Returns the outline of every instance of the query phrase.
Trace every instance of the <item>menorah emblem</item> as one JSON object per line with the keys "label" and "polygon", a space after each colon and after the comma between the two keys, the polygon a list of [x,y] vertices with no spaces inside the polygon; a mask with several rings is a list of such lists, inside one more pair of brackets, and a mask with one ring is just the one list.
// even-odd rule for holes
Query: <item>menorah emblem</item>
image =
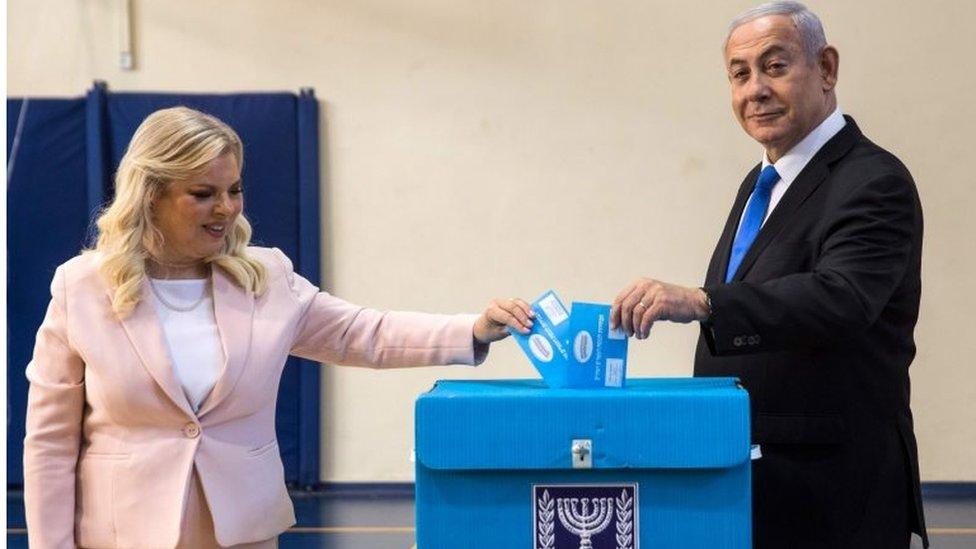
{"label": "menorah emblem", "polygon": [[[613,518],[613,509],[612,498],[603,498],[556,498],[557,510],[560,522],[564,528],[573,534],[580,537],[579,549],[592,549],[591,537],[605,530]],[[589,507],[592,501],[592,509]]]}
{"label": "menorah emblem", "polygon": [[552,484],[548,485],[533,485],[533,512],[534,532],[533,549],[638,549],[639,540],[638,527],[637,484],[632,484]]}

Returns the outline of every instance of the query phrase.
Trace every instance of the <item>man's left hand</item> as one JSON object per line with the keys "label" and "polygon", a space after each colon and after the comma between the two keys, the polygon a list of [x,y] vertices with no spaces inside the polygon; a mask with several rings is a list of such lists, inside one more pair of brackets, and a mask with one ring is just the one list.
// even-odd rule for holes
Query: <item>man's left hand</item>
{"label": "man's left hand", "polygon": [[612,304],[610,323],[612,328],[621,327],[631,336],[636,335],[638,339],[644,339],[648,337],[652,325],[655,321],[662,320],[684,323],[706,320],[710,311],[707,297],[701,288],[680,286],[646,278],[639,278],[623,289],[617,296]]}

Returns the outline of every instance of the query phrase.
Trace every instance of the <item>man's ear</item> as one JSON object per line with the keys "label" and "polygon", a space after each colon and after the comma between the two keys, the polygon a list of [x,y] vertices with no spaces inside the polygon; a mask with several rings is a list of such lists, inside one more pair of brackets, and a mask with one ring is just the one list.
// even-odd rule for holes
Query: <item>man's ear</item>
{"label": "man's ear", "polygon": [[821,50],[818,59],[818,66],[822,81],[822,88],[824,92],[828,92],[834,89],[836,85],[839,71],[839,53],[835,47],[828,45]]}

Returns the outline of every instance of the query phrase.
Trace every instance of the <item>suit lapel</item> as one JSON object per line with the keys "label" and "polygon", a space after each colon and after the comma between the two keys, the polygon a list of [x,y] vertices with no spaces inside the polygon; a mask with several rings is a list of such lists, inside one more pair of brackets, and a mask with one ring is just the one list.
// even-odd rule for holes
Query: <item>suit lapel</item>
{"label": "suit lapel", "polygon": [[750,171],[740,186],[737,196],[711,260],[709,270],[706,276],[706,285],[720,284],[725,282],[725,276],[730,258],[730,253],[738,227],[739,221],[758,175],[761,165],[760,163]]}
{"label": "suit lapel", "polygon": [[773,239],[788,223],[794,213],[811,193],[815,190],[826,177],[828,172],[825,165],[815,164],[811,162],[801,172],[789,187],[777,206],[766,220],[747,252],[733,277],[732,281],[741,281],[762,252]]}
{"label": "suit lapel", "polygon": [[[793,219],[797,211],[808,197],[816,190],[829,174],[829,165],[845,155],[856,143],[861,134],[853,119],[845,116],[847,123],[840,132],[828,141],[810,161],[789,187],[776,207],[767,219],[742,261],[732,280],[737,281],[742,280],[762,252],[782,229]],[[728,250],[726,250],[725,264],[728,265]],[[737,209],[741,213],[743,205]]]}
{"label": "suit lapel", "polygon": [[214,388],[204,401],[198,413],[201,417],[213,409],[231,393],[245,368],[250,348],[254,308],[254,294],[243,289],[218,266],[213,264],[212,268],[214,311],[225,359],[222,372]]}
{"label": "suit lapel", "polygon": [[120,321],[124,330],[146,370],[172,402],[190,416],[194,415],[190,405],[175,374],[168,348],[158,316],[153,305],[149,282],[146,278],[142,283],[140,300],[132,312]]}

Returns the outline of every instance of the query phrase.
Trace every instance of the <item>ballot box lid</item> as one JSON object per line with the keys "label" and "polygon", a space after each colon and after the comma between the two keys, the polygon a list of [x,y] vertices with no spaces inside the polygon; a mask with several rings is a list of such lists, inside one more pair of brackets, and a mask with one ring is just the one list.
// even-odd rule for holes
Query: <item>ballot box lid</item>
{"label": "ballot box lid", "polygon": [[748,395],[735,378],[662,378],[654,379],[628,379],[626,387],[619,389],[550,389],[540,380],[438,381],[432,390],[418,397],[416,404],[416,459],[430,469],[556,469],[573,468],[573,441],[590,441],[590,467],[597,469],[643,468],[721,468],[739,465],[750,459],[750,429]]}

